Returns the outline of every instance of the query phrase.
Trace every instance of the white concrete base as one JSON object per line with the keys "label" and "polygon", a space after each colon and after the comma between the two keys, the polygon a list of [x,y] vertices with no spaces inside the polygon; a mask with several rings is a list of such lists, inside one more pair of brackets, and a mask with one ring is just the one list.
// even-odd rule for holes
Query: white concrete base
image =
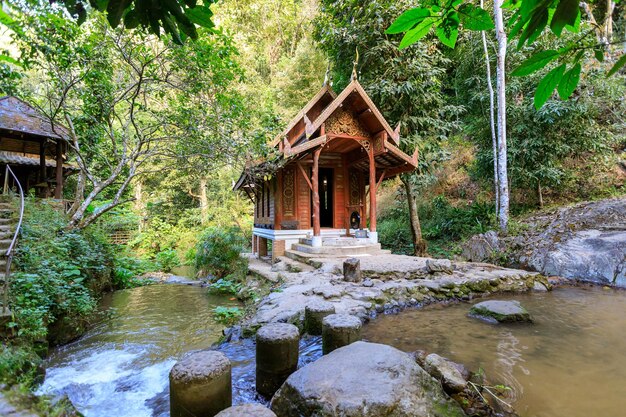
{"label": "white concrete base", "polygon": [[370,231],[368,234],[369,239],[371,243],[378,243],[378,232],[374,232]]}
{"label": "white concrete base", "polygon": [[311,246],[314,247],[322,247],[322,236],[313,236],[311,239]]}

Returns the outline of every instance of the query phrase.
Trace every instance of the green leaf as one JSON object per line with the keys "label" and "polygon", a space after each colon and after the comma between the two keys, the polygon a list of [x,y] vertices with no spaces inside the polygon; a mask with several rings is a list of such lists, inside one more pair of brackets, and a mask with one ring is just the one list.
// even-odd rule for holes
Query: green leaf
{"label": "green leaf", "polygon": [[432,17],[428,17],[419,24],[414,28],[406,32],[404,36],[399,45],[399,49],[405,48],[415,43],[425,36],[429,31],[434,23],[434,19]]}
{"label": "green leaf", "polygon": [[567,64],[563,64],[548,72],[544,77],[539,83],[536,90],[534,98],[534,105],[537,110],[541,108],[545,103],[551,95],[561,80]]}
{"label": "green leaf", "polygon": [[554,50],[545,50],[547,51],[542,51],[533,55],[525,61],[510,74],[513,76],[523,76],[528,75],[546,66],[550,62],[559,57],[559,52]]}
{"label": "green leaf", "polygon": [[526,41],[530,44],[539,36],[547,24],[548,20],[548,9],[539,8],[535,11],[534,11],[527,24],[520,36],[517,47],[521,48]]}
{"label": "green leaf", "polygon": [[436,28],[436,34],[441,42],[445,45],[453,49],[455,46],[458,35],[458,28],[448,28],[440,26]]}
{"label": "green leaf", "polygon": [[185,14],[189,19],[190,21],[202,27],[209,28],[215,27],[212,19],[213,13],[209,7],[203,6],[201,7],[196,7],[192,9],[186,9]]}
{"label": "green leaf", "polygon": [[595,57],[599,62],[603,62],[604,60],[604,51],[601,49],[595,49],[594,52]]}
{"label": "green leaf", "polygon": [[177,27],[169,16],[165,15],[164,16],[162,20],[163,26],[165,30],[165,32],[170,34],[171,35],[174,42],[179,45],[183,45],[183,43],[178,32]]}
{"label": "green leaf", "polygon": [[0,54],[0,61],[8,62],[9,63],[18,66],[22,67],[22,63],[21,63],[15,59],[8,55],[4,54]]}
{"label": "green leaf", "polygon": [[608,71],[607,78],[611,76],[621,69],[626,63],[626,54],[625,54],[620,57],[620,58],[614,65],[609,72]]}
{"label": "green leaf", "polygon": [[568,25],[573,27],[580,13],[579,3],[578,0],[560,0],[553,15],[550,26],[552,31],[558,36],[560,36],[564,27]]}
{"label": "green leaf", "polygon": [[489,13],[480,7],[467,3],[459,7],[458,11],[461,21],[466,29],[478,31],[486,30],[490,30],[495,27],[494,23]]}
{"label": "green leaf", "polygon": [[570,97],[576,88],[578,84],[580,79],[581,67],[581,63],[576,63],[570,70],[564,73],[563,77],[559,83],[557,90],[561,99],[565,100]]}
{"label": "green leaf", "polygon": [[107,7],[107,18],[112,28],[116,28],[119,24],[122,17],[125,11],[130,5],[133,0],[109,0]]}
{"label": "green leaf", "polygon": [[395,34],[405,32],[412,28],[426,18],[430,16],[430,11],[425,8],[415,8],[406,11],[397,18],[392,24],[385,32],[387,34]]}
{"label": "green leaf", "polygon": [[139,24],[139,19],[136,11],[134,10],[130,10],[124,17],[124,24],[125,28],[129,29],[133,29],[137,27]]}

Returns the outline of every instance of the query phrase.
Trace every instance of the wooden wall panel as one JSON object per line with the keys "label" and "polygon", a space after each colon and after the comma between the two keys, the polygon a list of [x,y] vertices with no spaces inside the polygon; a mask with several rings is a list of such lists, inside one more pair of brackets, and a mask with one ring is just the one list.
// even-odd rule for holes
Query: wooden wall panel
{"label": "wooden wall panel", "polygon": [[[297,176],[297,204],[296,202],[298,220],[299,224],[298,229],[307,229],[312,227],[311,222],[311,202],[310,197],[311,191],[306,180],[302,177],[302,173],[299,172]],[[306,166],[305,170],[308,174],[309,168]]]}

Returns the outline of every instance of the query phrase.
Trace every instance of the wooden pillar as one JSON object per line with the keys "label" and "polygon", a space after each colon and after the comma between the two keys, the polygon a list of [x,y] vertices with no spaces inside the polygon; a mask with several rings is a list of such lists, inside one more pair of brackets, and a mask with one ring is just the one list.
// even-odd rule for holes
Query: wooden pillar
{"label": "wooden pillar", "polygon": [[369,154],[369,188],[370,206],[369,210],[370,220],[370,225],[369,230],[372,232],[376,232],[376,171],[373,147],[370,147]]}
{"label": "wooden pillar", "polygon": [[268,247],[267,242],[267,238],[259,237],[258,238],[257,242],[258,246],[258,255],[259,257],[263,257],[267,256],[268,252],[267,253]]}
{"label": "wooden pillar", "polygon": [[313,155],[312,181],[313,207],[313,232],[314,236],[321,236],[320,225],[320,212],[319,189],[318,173],[319,171],[319,157],[322,149],[320,148],[315,151]]}
{"label": "wooden pillar", "polygon": [[45,153],[45,142],[43,141],[41,142],[40,143],[40,166],[39,181],[40,183],[45,181],[46,175]]}
{"label": "wooden pillar", "polygon": [[63,143],[59,138],[56,145],[56,178],[55,199],[63,199],[63,188],[64,184],[63,183],[64,179],[63,174]]}
{"label": "wooden pillar", "polygon": [[283,200],[282,196],[284,183],[283,180],[283,174],[282,170],[278,172],[276,180],[277,185],[275,189],[274,198],[274,211],[275,215],[274,222],[274,230],[282,230],[283,214]]}

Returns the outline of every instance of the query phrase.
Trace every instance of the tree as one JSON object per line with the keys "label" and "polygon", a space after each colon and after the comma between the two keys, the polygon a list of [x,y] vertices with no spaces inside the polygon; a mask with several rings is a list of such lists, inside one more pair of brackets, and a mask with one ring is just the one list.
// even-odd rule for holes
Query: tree
{"label": "tree", "polygon": [[43,9],[23,17],[30,29],[17,37],[23,58],[32,74],[37,74],[39,80],[28,93],[42,108],[55,125],[64,124],[68,127],[72,152],[80,169],[72,207],[70,225],[82,228],[92,223],[105,212],[132,199],[128,188],[134,178],[162,165],[174,163],[176,159],[204,157],[206,162],[225,161],[239,150],[238,133],[242,133],[236,117],[246,113],[231,86],[239,78],[237,66],[231,59],[235,51],[228,38],[216,32],[184,47],[163,43],[150,36],[107,28],[101,16],[96,14],[81,27],[69,21],[58,11]]}
{"label": "tree", "polygon": [[402,180],[407,199],[415,255],[423,255],[426,250],[426,243],[422,236],[416,201],[419,192],[429,183],[433,167],[442,159],[437,156],[440,150],[438,143],[457,126],[453,119],[463,108],[446,103],[442,89],[442,82],[448,61],[434,44],[419,48],[414,48],[398,51],[393,38],[383,33],[389,24],[409,3],[393,1],[373,2],[358,0],[328,1],[322,2],[321,16],[316,20],[316,35],[322,49],[327,52],[333,65],[334,81],[339,90],[346,85],[352,72],[356,48],[360,51],[361,60],[357,63],[360,82],[385,116],[394,126],[399,123],[401,127],[401,148],[410,154],[418,147],[420,148],[420,165],[415,173],[403,176]]}
{"label": "tree", "polygon": [[497,155],[493,155],[497,160],[497,179],[496,184],[498,187],[498,215],[499,225],[502,232],[506,232],[508,227],[509,207],[509,191],[507,161],[506,99],[506,65],[507,37],[504,26],[502,4],[502,0],[494,0],[494,16],[497,44],[498,44],[496,56],[497,58],[496,77],[497,81],[496,85],[497,107],[497,128],[496,132],[497,150]]}

